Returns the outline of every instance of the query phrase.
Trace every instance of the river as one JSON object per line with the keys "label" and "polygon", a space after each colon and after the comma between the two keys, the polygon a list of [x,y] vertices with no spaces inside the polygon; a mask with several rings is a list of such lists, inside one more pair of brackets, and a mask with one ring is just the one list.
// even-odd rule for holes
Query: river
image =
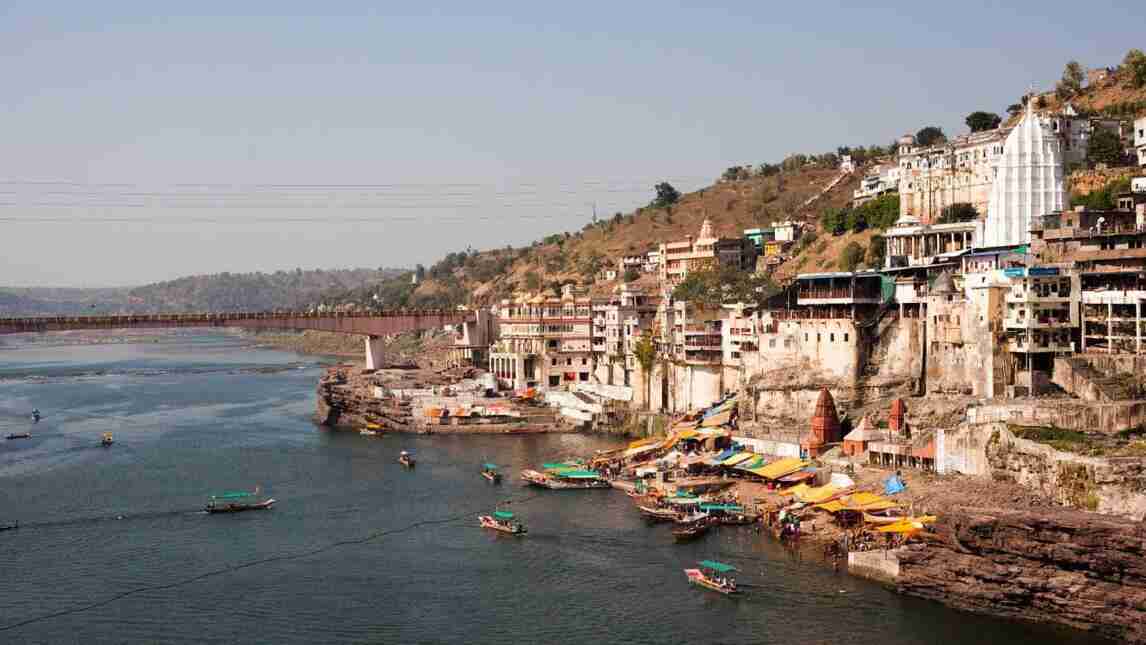
{"label": "river", "polygon": [[[625,496],[613,491],[531,491],[515,481],[519,468],[616,444],[614,439],[576,435],[372,437],[321,430],[310,422],[321,364],[315,358],[251,347],[232,335],[158,334],[152,342],[105,345],[67,345],[16,337],[0,338],[0,433],[31,430],[32,439],[0,442],[0,526],[19,519],[21,530],[0,533],[0,643],[426,643],[593,642],[634,643],[953,643],[1088,642],[1080,633],[959,613],[805,561],[751,529],[725,528],[688,545],[673,544],[668,527],[642,522]],[[736,564],[749,593],[732,599],[689,587],[681,570],[706,557]],[[279,501],[272,511],[210,516],[199,510],[210,492],[259,486]],[[478,529],[476,515],[509,498],[531,532],[522,539]],[[492,486],[477,474],[483,460],[500,463],[510,476],[502,486]],[[401,469],[395,459],[403,448],[415,450],[420,461],[413,472]],[[98,445],[101,432],[113,431],[116,443],[106,450]],[[28,416],[34,406],[45,415],[35,426]]]}

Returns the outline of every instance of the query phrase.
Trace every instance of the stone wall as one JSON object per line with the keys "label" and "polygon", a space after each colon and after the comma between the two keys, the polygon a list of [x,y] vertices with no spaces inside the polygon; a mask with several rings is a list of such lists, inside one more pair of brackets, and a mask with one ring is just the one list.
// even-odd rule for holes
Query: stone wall
{"label": "stone wall", "polygon": [[932,599],[962,610],[1036,622],[1058,623],[1097,632],[1121,642],[1146,643],[1146,525],[1081,512],[1056,510],[1048,513],[953,508],[945,510],[931,533],[923,533],[924,543],[909,545],[899,552],[896,586],[901,593]]}
{"label": "stone wall", "polygon": [[967,422],[974,424],[1000,422],[1007,422],[1019,425],[1055,427],[1083,432],[1112,434],[1139,426],[1146,422],[1146,401],[1128,401],[1102,404],[1068,399],[1048,399],[1033,401],[1022,401],[969,407],[967,411]]}
{"label": "stone wall", "polygon": [[1104,514],[1120,515],[1139,520],[1146,518],[1146,463],[1139,457],[1091,457],[1060,451],[1049,445],[1016,437],[1003,423],[990,425],[991,436],[984,446],[992,477],[1013,481],[1025,487],[1037,490],[1061,504]]}

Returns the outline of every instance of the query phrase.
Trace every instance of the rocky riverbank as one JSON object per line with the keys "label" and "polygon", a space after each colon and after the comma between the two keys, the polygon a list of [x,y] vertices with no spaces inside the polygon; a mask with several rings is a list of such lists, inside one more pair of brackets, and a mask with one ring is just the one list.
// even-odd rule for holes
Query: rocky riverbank
{"label": "rocky riverbank", "polygon": [[1060,623],[1098,633],[1122,642],[1146,643],[1146,527],[1142,523],[1064,509],[1047,510],[951,508],[944,511],[932,533],[925,533],[923,542],[909,545],[898,552],[898,572],[893,584],[901,593],[928,598],[962,610],[1030,621]]}

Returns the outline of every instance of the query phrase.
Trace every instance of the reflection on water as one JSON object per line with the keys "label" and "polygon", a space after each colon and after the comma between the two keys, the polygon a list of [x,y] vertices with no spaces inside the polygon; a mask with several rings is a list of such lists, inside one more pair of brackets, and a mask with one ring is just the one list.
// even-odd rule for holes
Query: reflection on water
{"label": "reflection on water", "polygon": [[[902,596],[802,559],[749,529],[724,528],[688,545],[673,544],[667,526],[644,524],[624,495],[610,491],[534,491],[518,486],[517,470],[562,456],[615,445],[611,439],[580,436],[369,437],[319,430],[309,422],[319,368],[314,360],[279,352],[241,348],[233,337],[177,337],[160,343],[90,347],[9,346],[0,367],[0,424],[4,433],[31,427],[33,439],[0,444],[0,524],[18,518],[24,529],[0,534],[0,626],[110,600],[101,606],[0,632],[3,642],[385,642],[549,642],[894,643],[1079,641],[1079,634],[970,616]],[[688,587],[681,570],[706,557],[736,563],[750,592],[736,600]],[[200,512],[210,492],[258,485],[280,501],[273,510],[218,517]],[[531,532],[523,539],[480,530],[475,516],[509,498]],[[499,487],[478,476],[483,461],[499,462],[510,477]],[[399,468],[396,455],[403,449],[416,449],[420,463],[414,472]],[[104,430],[116,434],[114,447],[97,446]],[[45,419],[32,427],[28,415],[34,406],[44,411]]]}

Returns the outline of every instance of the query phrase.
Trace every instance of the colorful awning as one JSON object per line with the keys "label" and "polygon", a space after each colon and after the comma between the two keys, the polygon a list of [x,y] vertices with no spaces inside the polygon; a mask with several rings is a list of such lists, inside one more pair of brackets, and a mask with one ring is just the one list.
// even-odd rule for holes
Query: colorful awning
{"label": "colorful awning", "polygon": [[765,478],[774,480],[803,469],[810,464],[802,459],[789,457],[780,459],[770,464],[752,470],[753,473]]}
{"label": "colorful awning", "polygon": [[754,453],[748,452],[742,452],[729,457],[720,463],[724,466],[733,466],[739,464],[755,457]]}

